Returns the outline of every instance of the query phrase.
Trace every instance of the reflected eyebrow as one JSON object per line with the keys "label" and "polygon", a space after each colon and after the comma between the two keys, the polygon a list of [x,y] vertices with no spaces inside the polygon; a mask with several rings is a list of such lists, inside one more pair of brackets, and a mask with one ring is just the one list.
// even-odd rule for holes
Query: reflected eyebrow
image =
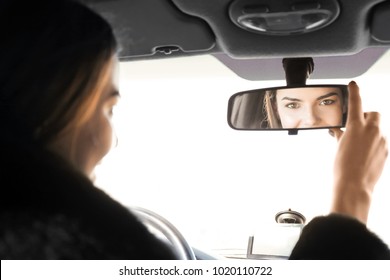
{"label": "reflected eyebrow", "polygon": [[[336,96],[334,95],[338,96],[338,94],[334,92],[333,92],[326,94],[318,97],[317,99],[316,97],[316,100],[320,100],[331,96]],[[297,98],[287,97],[283,97],[282,100],[294,101],[301,102],[302,100]]]}
{"label": "reflected eyebrow", "polygon": [[332,92],[327,94],[326,94],[317,98],[316,100],[320,100],[328,97],[335,96],[335,95],[338,96],[338,94],[334,92]]}
{"label": "reflected eyebrow", "polygon": [[302,100],[297,98],[287,97],[283,97],[282,100],[295,101],[301,102]]}

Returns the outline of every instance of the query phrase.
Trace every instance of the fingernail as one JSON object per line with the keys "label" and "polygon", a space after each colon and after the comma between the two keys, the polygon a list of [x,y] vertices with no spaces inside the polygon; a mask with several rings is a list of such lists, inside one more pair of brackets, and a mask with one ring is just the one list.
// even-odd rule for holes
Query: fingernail
{"label": "fingernail", "polygon": [[331,136],[334,137],[334,133],[333,130],[330,130],[328,131]]}

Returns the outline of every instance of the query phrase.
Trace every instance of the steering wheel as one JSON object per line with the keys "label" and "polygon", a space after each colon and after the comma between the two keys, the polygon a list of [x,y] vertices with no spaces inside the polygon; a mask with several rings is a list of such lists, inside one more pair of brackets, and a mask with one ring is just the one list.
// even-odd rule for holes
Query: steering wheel
{"label": "steering wheel", "polygon": [[177,257],[181,260],[196,260],[196,257],[192,248],[188,243],[180,232],[171,223],[161,216],[150,210],[139,207],[130,207],[129,209],[151,232],[155,231],[162,234],[170,242]]}

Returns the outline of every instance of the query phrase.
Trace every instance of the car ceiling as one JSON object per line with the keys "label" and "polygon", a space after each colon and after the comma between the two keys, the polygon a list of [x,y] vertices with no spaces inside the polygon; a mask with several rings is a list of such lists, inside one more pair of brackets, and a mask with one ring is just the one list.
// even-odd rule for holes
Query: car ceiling
{"label": "car ceiling", "polygon": [[[280,1],[266,0],[98,0],[84,0],[84,2],[103,16],[111,23],[120,45],[119,57],[123,61],[154,59],[207,54],[211,54],[240,76],[250,80],[277,80],[285,78],[280,58],[291,57],[314,57],[315,69],[312,77],[321,79],[354,77],[363,73],[386,52],[390,45],[390,30],[387,26],[390,21],[390,0],[286,0]],[[286,35],[260,34],[240,28],[232,19],[233,14],[246,14],[248,9],[264,11],[269,14],[286,13],[299,9],[322,9],[329,1],[334,2],[338,10],[334,21],[322,28],[310,32]]]}

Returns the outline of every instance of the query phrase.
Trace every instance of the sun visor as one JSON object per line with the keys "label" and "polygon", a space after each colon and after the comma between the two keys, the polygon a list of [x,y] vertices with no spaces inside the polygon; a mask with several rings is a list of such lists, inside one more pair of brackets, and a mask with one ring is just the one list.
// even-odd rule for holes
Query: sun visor
{"label": "sun visor", "polygon": [[100,1],[84,1],[88,6],[100,14],[113,26],[115,34],[119,42],[119,56],[121,60],[128,60],[138,57],[146,58],[150,56],[161,55],[163,56],[182,52],[186,53],[207,51],[213,48],[215,44],[215,37],[212,31],[205,21],[199,18],[184,14],[173,5],[170,1],[154,0],[108,1],[110,0]]}

